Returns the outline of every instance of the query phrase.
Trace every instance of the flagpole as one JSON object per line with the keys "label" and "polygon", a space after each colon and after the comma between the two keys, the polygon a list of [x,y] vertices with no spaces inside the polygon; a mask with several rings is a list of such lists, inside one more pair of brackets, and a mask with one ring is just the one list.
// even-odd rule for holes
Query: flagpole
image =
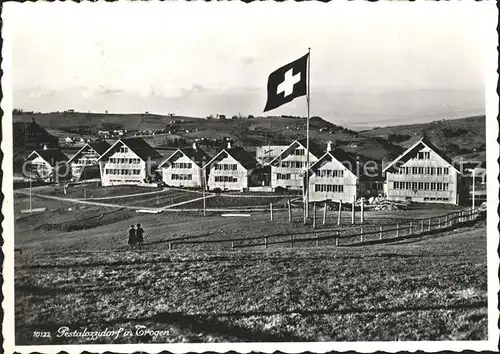
{"label": "flagpole", "polygon": [[306,165],[306,179],[304,189],[305,187],[305,209],[306,207],[305,216],[307,220],[309,216],[309,166],[310,168],[309,159],[309,132],[310,126],[309,128],[310,114],[310,59],[311,61],[310,55],[311,49],[309,46],[308,50],[309,56],[308,55],[307,76],[307,94],[306,98],[307,104],[307,111],[306,134],[307,134],[306,141],[306,148],[307,152]]}

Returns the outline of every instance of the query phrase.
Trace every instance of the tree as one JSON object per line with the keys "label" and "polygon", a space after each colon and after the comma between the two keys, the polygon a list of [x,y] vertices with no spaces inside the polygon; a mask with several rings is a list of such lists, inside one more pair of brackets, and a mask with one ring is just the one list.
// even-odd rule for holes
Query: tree
{"label": "tree", "polygon": [[250,125],[247,120],[243,120],[240,119],[232,121],[231,132],[231,133],[235,138],[238,143],[239,146],[244,147],[246,140],[247,142],[247,137],[250,131],[249,127]]}

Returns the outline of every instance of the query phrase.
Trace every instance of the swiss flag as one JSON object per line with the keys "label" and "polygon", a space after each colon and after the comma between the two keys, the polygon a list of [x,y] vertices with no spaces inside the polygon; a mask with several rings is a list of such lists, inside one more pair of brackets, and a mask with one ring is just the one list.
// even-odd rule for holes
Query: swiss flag
{"label": "swiss flag", "polygon": [[291,101],[296,98],[307,94],[307,66],[309,57],[309,53],[292,62],[281,67],[269,75],[267,87],[267,101],[264,112],[277,108],[282,105]]}

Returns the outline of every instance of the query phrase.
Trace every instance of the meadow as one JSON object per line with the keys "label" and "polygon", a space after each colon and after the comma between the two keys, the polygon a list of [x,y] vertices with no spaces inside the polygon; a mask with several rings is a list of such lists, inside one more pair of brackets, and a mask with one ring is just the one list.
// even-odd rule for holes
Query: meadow
{"label": "meadow", "polygon": [[[230,238],[245,240],[258,235],[285,234],[311,232],[311,225],[303,225],[301,210],[293,210],[293,222],[289,224],[287,211],[276,211],[272,222],[268,212],[250,213],[249,217],[222,217],[220,212],[199,213],[173,210],[159,214],[141,214],[126,208],[109,208],[96,205],[81,205],[66,201],[35,198],[34,203],[46,205],[49,211],[33,214],[18,214],[19,209],[26,207],[27,196],[15,194],[15,246],[22,251],[15,256],[16,344],[179,342],[276,341],[473,340],[485,339],[487,325],[486,230],[484,221],[443,232],[386,244],[357,247],[336,247],[330,242],[321,242],[317,248],[307,243],[290,249],[287,245],[268,248],[231,249],[227,242],[217,242],[213,246],[184,244],[169,250],[169,243],[183,241],[223,241]],[[61,326],[90,331],[125,328],[134,331],[137,325],[163,333],[91,340],[79,337],[59,338],[55,335]],[[447,211],[427,207],[414,210],[366,212],[365,227],[437,215]],[[129,249],[126,243],[128,226],[140,222],[146,230],[146,243],[142,248]],[[339,230],[352,230],[349,211],[345,211]],[[319,224],[318,229],[332,229],[337,218],[332,210],[325,226]],[[33,331],[50,331],[51,338],[33,337]],[[213,197],[214,202],[227,200],[249,200],[253,198]],[[114,190],[98,197],[116,197]],[[131,201],[142,201],[132,196]],[[189,192],[192,198],[199,194]]]}
{"label": "meadow", "polygon": [[[486,338],[487,318],[486,235],[484,223],[415,241],[403,241],[398,244],[351,248],[335,247],[241,251],[236,250],[200,251],[187,250],[157,251],[151,248],[130,250],[108,250],[90,245],[84,250],[60,252],[27,252],[16,256],[16,340],[18,344],[90,343],[81,338],[57,338],[54,334],[60,326],[67,326],[77,329],[99,330],[125,328],[132,330],[138,325],[165,333],[157,337],[149,336],[119,337],[113,343],[132,342],[297,341],[422,340],[477,340]],[[53,332],[52,338],[32,338],[35,329]],[[112,339],[101,338],[91,343],[104,343]]]}

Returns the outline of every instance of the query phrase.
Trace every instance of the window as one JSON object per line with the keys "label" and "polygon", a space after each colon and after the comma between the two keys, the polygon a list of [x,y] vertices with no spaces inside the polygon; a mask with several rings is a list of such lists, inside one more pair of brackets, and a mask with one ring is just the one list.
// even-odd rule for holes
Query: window
{"label": "window", "polygon": [[437,183],[437,190],[440,191],[443,189],[443,184],[441,183]]}
{"label": "window", "polygon": [[280,180],[287,180],[291,179],[291,174],[289,173],[285,174],[281,173],[277,173],[277,179]]}
{"label": "window", "polygon": [[412,182],[412,190],[417,190],[417,182]]}
{"label": "window", "polygon": [[406,189],[409,189],[407,190],[411,189],[411,182],[406,182]]}
{"label": "window", "polygon": [[[443,190],[446,191],[448,190],[449,183],[443,183]],[[448,200],[447,198],[446,200]]]}
{"label": "window", "polygon": [[419,182],[418,185],[418,190],[423,190],[423,182]]}
{"label": "window", "polygon": [[123,153],[127,153],[129,150],[126,146],[122,146],[120,149],[120,152]]}
{"label": "window", "polygon": [[418,167],[418,174],[420,175],[424,174],[424,167]]}
{"label": "window", "polygon": [[430,159],[430,152],[424,152],[424,158],[426,159]]}
{"label": "window", "polygon": [[436,190],[437,186],[436,188],[436,183],[435,182],[431,182],[430,185],[430,189],[432,190]]}
{"label": "window", "polygon": [[397,181],[393,182],[393,189],[399,189],[399,182],[395,182]]}
{"label": "window", "polygon": [[418,175],[418,168],[417,167],[413,167],[412,170],[412,174],[416,175],[417,173]]}
{"label": "window", "polygon": [[[172,180],[192,180],[192,175],[190,174],[172,174]],[[217,182],[217,177],[222,177],[220,176],[216,176],[215,179]]]}
{"label": "window", "polygon": [[441,167],[437,167],[439,168],[436,168],[436,174],[438,175],[442,175],[443,169]]}
{"label": "window", "polygon": [[303,149],[296,149],[295,148],[294,155],[299,156],[305,156],[305,150]]}
{"label": "window", "polygon": [[424,159],[424,152],[418,152],[418,159]]}
{"label": "window", "polygon": [[343,185],[332,185],[320,184],[316,184],[315,187],[315,191],[318,192],[328,192],[339,193],[343,192]]}
{"label": "window", "polygon": [[443,170],[443,174],[446,175],[450,174],[449,173],[449,168],[444,168]]}
{"label": "window", "polygon": [[436,168],[432,167],[430,169],[430,175],[435,175],[435,169]]}
{"label": "window", "polygon": [[410,174],[410,167],[405,167],[405,174],[408,174],[406,175]]}

